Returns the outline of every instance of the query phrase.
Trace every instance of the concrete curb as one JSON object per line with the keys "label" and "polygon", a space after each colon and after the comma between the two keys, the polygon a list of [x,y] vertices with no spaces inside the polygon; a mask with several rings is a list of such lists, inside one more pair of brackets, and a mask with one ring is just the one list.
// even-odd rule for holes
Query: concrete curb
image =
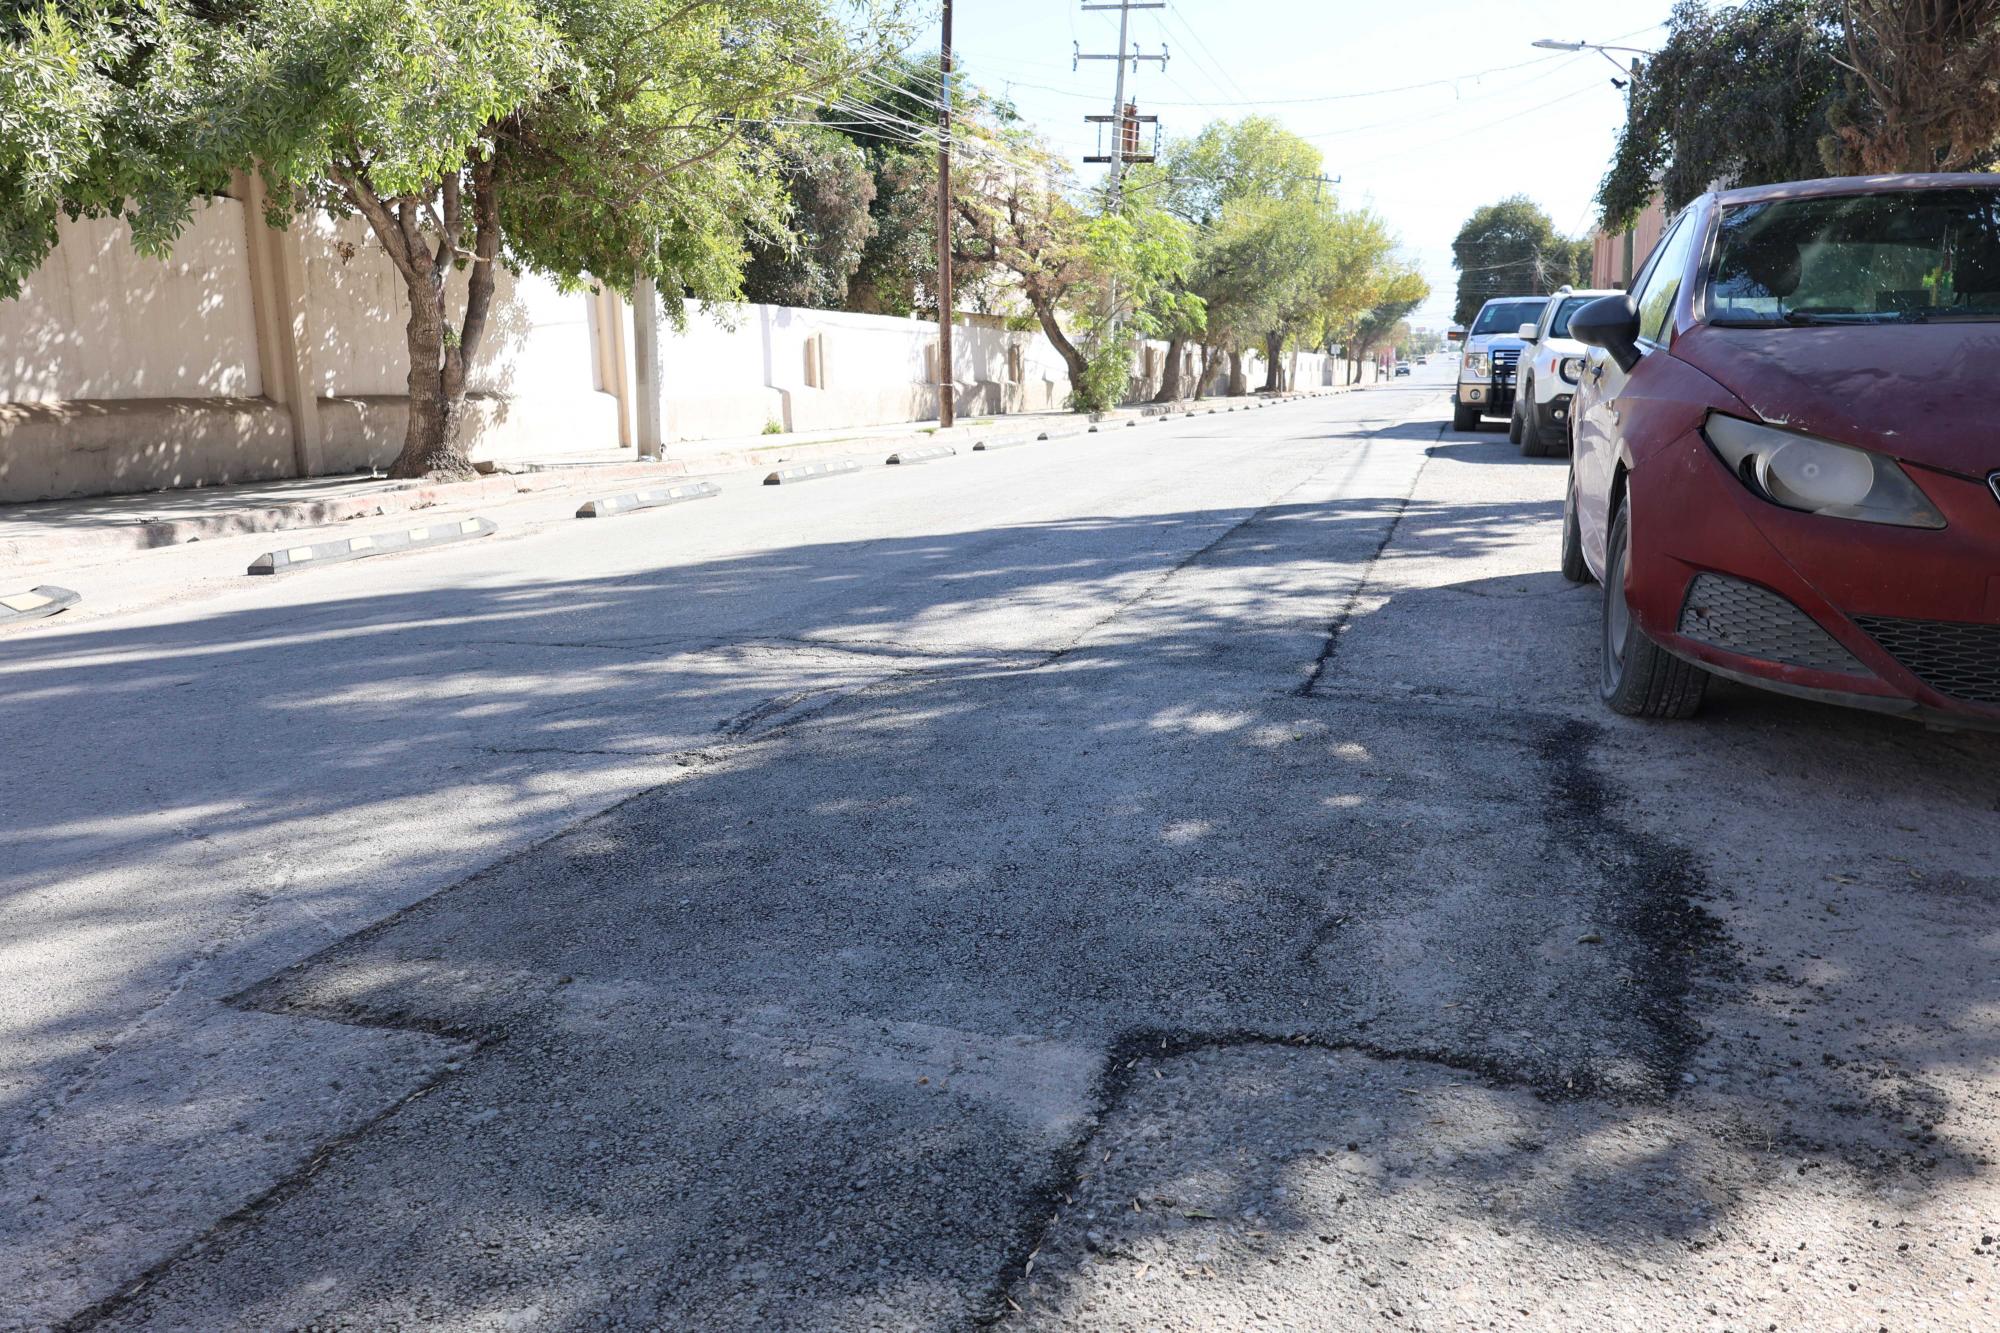
{"label": "concrete curb", "polygon": [[525,488],[518,477],[500,476],[462,482],[414,482],[352,496],[317,499],[182,519],[155,520],[76,532],[57,532],[31,538],[0,541],[0,560],[44,561],[70,553],[148,550],[208,539],[326,525],[363,517],[386,516],[454,501],[512,494]]}
{"label": "concrete curb", "polygon": [[1046,433],[1035,436],[1000,437],[978,441],[972,445],[972,452],[986,452],[1023,446],[1049,439]]}
{"label": "concrete curb", "polygon": [[360,535],[346,539],[268,552],[253,560],[246,572],[253,575],[271,575],[304,568],[453,543],[490,535],[498,529],[490,520],[474,517],[446,523]]}
{"label": "concrete curb", "polygon": [[696,482],[676,486],[655,488],[588,500],[577,509],[575,518],[603,517],[719,496],[722,488],[710,482]]}
{"label": "concrete curb", "polygon": [[893,466],[920,463],[957,455],[957,449],[948,445],[931,445],[911,449],[901,450],[888,456],[884,464]]}
{"label": "concrete curb", "polygon": [[72,590],[52,585],[41,585],[23,592],[0,595],[0,627],[41,618],[59,613],[80,601],[80,595]]}
{"label": "concrete curb", "polygon": [[775,470],[765,478],[763,484],[768,486],[794,483],[859,472],[865,465],[859,458],[836,459]]}
{"label": "concrete curb", "polygon": [[[500,472],[467,481],[415,481],[386,484],[359,494],[298,501],[193,517],[60,530],[23,538],[0,539],[0,561],[24,564],[46,563],[64,556],[155,549],[200,540],[318,526],[487,498],[628,480],[645,483],[782,464],[803,466],[817,460],[838,461],[879,449],[905,432],[888,432],[871,440],[866,436],[752,449],[725,449],[672,459],[533,467],[532,471]],[[1104,417],[1111,420],[1232,411],[1258,404],[1242,399],[1186,399],[1168,404],[1139,404]],[[1088,418],[1071,415],[1040,430],[1033,440],[1063,439],[1090,433]],[[1351,392],[1366,386],[1344,386],[1285,396],[1281,401]],[[1011,447],[1012,435],[975,442],[974,451]],[[959,438],[970,432],[959,426]]]}

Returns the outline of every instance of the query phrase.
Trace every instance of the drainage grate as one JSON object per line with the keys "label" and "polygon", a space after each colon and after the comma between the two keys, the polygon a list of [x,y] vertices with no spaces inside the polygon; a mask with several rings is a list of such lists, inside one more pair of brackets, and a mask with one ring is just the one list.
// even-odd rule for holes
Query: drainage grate
{"label": "drainage grate", "polygon": [[1782,595],[1748,582],[1713,574],[1699,574],[1690,584],[1678,626],[1684,636],[1742,655],[1813,669],[1857,675],[1872,674],[1814,620]]}
{"label": "drainage grate", "polygon": [[2000,705],[2000,625],[1912,620],[1881,617],[1856,617],[1856,622],[1905,667],[1939,693],[1973,703]]}

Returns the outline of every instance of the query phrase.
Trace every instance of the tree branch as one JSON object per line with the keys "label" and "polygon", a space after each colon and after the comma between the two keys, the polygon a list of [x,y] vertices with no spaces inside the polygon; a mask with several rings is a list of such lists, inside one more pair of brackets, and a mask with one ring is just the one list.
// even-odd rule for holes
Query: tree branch
{"label": "tree branch", "polygon": [[329,172],[365,219],[395,266],[409,283],[421,281],[421,275],[412,263],[403,234],[383,203],[366,180],[364,169],[351,164],[334,164]]}

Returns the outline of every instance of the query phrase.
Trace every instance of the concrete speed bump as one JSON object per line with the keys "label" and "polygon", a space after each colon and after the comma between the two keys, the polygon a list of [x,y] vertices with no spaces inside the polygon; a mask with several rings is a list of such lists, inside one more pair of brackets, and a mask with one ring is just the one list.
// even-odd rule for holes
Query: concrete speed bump
{"label": "concrete speed bump", "polygon": [[781,485],[858,472],[863,469],[863,462],[855,459],[838,459],[779,469],[769,474],[764,480],[764,485]]}
{"label": "concrete speed bump", "polygon": [[51,585],[41,585],[30,590],[0,596],[0,626],[44,617],[58,613],[76,604],[81,598],[75,591]]}
{"label": "concrete speed bump", "polygon": [[267,552],[254,559],[246,571],[253,575],[270,575],[339,562],[458,542],[492,534],[498,528],[491,520],[476,517],[361,535],[346,539]]}
{"label": "concrete speed bump", "polygon": [[1025,436],[1001,437],[978,441],[972,447],[974,452],[986,452],[1022,446],[1040,440],[1048,439],[1045,433],[1034,437]]}
{"label": "concrete speed bump", "polygon": [[905,449],[891,455],[885,460],[887,465],[899,465],[919,463],[957,455],[956,447],[945,445],[932,445],[911,449]]}
{"label": "concrete speed bump", "polygon": [[721,487],[709,482],[697,482],[667,487],[659,487],[586,501],[575,513],[578,518],[604,517],[649,508],[676,504],[721,495]]}

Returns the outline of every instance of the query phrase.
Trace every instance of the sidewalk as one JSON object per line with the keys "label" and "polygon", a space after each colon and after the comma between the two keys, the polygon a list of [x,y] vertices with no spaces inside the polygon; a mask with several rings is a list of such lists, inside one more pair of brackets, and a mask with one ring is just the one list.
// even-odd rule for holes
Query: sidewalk
{"label": "sidewalk", "polygon": [[493,473],[465,481],[391,480],[377,476],[325,477],[0,506],[0,571],[34,570],[64,560],[151,549],[232,535],[319,526],[356,518],[402,513],[443,504],[536,491],[632,489],[653,480],[710,475],[831,458],[859,457],[880,463],[886,455],[915,441],[951,444],[963,452],[986,440],[1070,437],[1149,417],[1240,410],[1266,403],[1351,392],[1352,386],[1122,408],[1093,418],[1067,411],[966,419],[945,431],[935,421],[794,434],[676,442],[662,461],[639,461],[629,449],[503,462]]}

